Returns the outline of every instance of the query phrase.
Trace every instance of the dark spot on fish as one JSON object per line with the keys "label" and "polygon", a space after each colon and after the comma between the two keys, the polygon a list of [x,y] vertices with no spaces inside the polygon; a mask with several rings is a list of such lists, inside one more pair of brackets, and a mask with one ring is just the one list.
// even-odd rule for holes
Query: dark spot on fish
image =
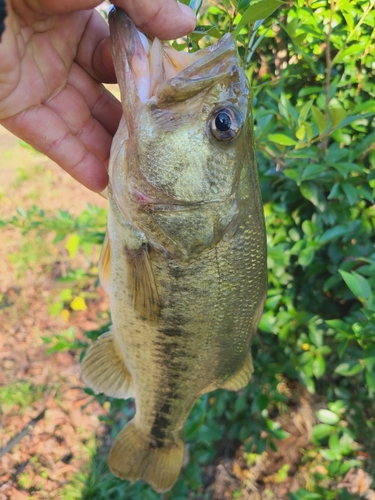
{"label": "dark spot on fish", "polygon": [[165,357],[171,357],[177,353],[175,352],[179,350],[179,344],[176,342],[157,341],[155,344],[157,348],[157,351]]}
{"label": "dark spot on fish", "polygon": [[178,328],[165,328],[161,330],[159,330],[160,332],[168,337],[180,337],[184,336],[182,330]]}
{"label": "dark spot on fish", "polygon": [[169,411],[170,413],[171,405],[166,401],[156,414],[153,425],[151,431],[151,435],[156,438],[156,444],[158,447],[158,440],[163,440],[166,436],[166,428],[170,422],[170,416]]}
{"label": "dark spot on fish", "polygon": [[177,279],[183,277],[185,277],[186,272],[185,269],[184,269],[180,267],[170,267],[170,272],[173,277]]}

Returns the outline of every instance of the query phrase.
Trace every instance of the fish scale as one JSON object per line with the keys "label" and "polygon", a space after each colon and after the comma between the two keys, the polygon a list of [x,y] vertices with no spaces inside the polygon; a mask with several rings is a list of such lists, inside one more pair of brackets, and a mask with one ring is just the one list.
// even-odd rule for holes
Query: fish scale
{"label": "fish scale", "polygon": [[[254,153],[249,87],[245,74],[240,66],[233,38],[227,35],[215,45],[192,55],[173,52],[172,48],[158,41],[142,38],[123,10],[115,9],[109,17],[115,68],[120,87],[124,115],[112,144],[109,172],[108,209],[108,227],[99,265],[100,280],[110,297],[112,328],[91,346],[83,360],[82,379],[96,391],[124,399],[135,397],[135,417],[126,424],[114,441],[109,456],[109,465],[113,473],[121,478],[133,481],[143,479],[159,492],[169,490],[178,478],[184,457],[183,427],[198,396],[217,388],[237,390],[249,383],[252,372],[251,343],[263,309],[267,284],[265,227]],[[143,72],[148,66],[151,72],[149,77]]]}

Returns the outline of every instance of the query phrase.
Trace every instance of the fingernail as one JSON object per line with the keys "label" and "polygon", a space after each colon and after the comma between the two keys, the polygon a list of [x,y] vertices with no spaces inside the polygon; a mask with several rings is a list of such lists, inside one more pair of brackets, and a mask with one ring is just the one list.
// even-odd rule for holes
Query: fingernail
{"label": "fingernail", "polygon": [[179,2],[177,2],[178,5],[181,10],[185,16],[192,20],[194,20],[194,23],[196,23],[196,16],[194,11],[188,6]]}

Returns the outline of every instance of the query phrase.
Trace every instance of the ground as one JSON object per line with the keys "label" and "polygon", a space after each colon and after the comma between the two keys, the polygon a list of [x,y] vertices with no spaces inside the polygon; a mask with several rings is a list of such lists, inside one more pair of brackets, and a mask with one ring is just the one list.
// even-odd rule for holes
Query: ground
{"label": "ground", "polygon": [[[18,229],[2,228],[0,252],[0,309],[1,321],[0,344],[0,389],[0,499],[30,499],[30,492],[41,490],[38,494],[33,494],[32,498],[61,498],[61,491],[74,475],[82,469],[89,460],[90,447],[95,447],[95,436],[100,427],[99,417],[104,410],[82,391],[78,361],[74,353],[60,352],[47,356],[42,337],[66,330],[67,325],[63,318],[51,316],[48,311],[52,299],[63,288],[56,280],[64,260],[49,242],[42,248],[36,248],[33,256]],[[18,207],[29,209],[35,204],[47,210],[65,209],[79,215],[89,202],[104,206],[104,200],[82,187],[46,158],[20,145],[17,139],[0,126],[0,218],[12,217]],[[108,315],[108,304],[106,294],[99,289],[97,298],[88,302],[88,310],[75,312],[69,319],[69,326],[74,326],[78,338],[84,330],[96,328],[100,322],[98,311]]]}

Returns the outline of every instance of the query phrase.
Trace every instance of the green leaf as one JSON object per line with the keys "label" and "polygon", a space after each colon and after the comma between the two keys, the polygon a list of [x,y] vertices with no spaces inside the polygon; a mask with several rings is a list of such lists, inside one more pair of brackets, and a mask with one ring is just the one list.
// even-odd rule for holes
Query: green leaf
{"label": "green leaf", "polygon": [[326,364],[324,359],[321,355],[317,355],[313,362],[313,372],[315,377],[318,378],[322,377],[324,375],[326,368]]}
{"label": "green leaf", "polygon": [[328,404],[328,408],[335,413],[340,414],[346,410],[347,406],[347,402],[344,401],[339,399],[340,400],[333,401],[329,403]]}
{"label": "green leaf", "polygon": [[346,117],[346,112],[343,108],[335,106],[336,107],[330,107],[329,106],[328,111],[331,121],[332,127],[334,128],[338,126]]}
{"label": "green leaf", "polygon": [[288,497],[292,500],[318,500],[323,498],[321,494],[311,492],[303,488],[299,488],[297,492],[295,493],[289,493]]}
{"label": "green leaf", "polygon": [[278,0],[262,0],[257,3],[250,5],[243,14],[241,19],[235,30],[233,32],[233,36],[237,37],[241,30],[244,25],[253,23],[259,20],[265,19],[271,15],[282,3]]}
{"label": "green leaf", "polygon": [[302,266],[309,266],[313,260],[315,255],[315,248],[311,246],[309,246],[301,251],[298,257],[298,263]]}
{"label": "green leaf", "polygon": [[326,119],[322,112],[316,107],[312,106],[311,110],[312,110],[313,119],[318,127],[319,133],[319,135],[322,135],[327,128],[328,124]]}
{"label": "green leaf", "polygon": [[335,128],[334,130],[338,130],[338,129],[350,124],[356,121],[365,119],[373,116],[375,114],[371,112],[368,113],[366,113],[348,116],[336,127]]}
{"label": "green leaf", "polygon": [[367,371],[366,369],[365,377],[366,383],[369,388],[370,389],[375,392],[375,373],[372,371]]}
{"label": "green leaf", "polygon": [[339,272],[343,278],[345,282],[355,296],[360,300],[366,300],[370,298],[372,294],[371,288],[368,281],[362,276],[354,271],[350,273],[339,269]]}
{"label": "green leaf", "polygon": [[354,361],[350,362],[348,362],[342,363],[335,368],[334,372],[340,375],[349,377],[353,376],[357,374],[363,370],[363,368],[361,364]]}
{"label": "green leaf", "polygon": [[302,142],[306,134],[306,129],[304,125],[302,125],[297,129],[296,133],[296,137]]}
{"label": "green leaf", "polygon": [[311,236],[315,234],[316,230],[316,228],[314,224],[309,220],[304,220],[306,221],[303,221],[301,226],[302,230],[307,236]]}
{"label": "green leaf", "polygon": [[321,173],[327,171],[327,165],[323,164],[322,165],[316,164],[312,164],[307,166],[305,170],[303,172],[301,178],[301,180],[311,180],[316,179],[319,175]]}
{"label": "green leaf", "polygon": [[239,0],[237,6],[237,12],[241,13],[243,10],[247,8],[250,3],[251,0]]}
{"label": "green leaf", "polygon": [[268,137],[269,140],[277,144],[288,146],[292,146],[298,144],[295,140],[284,134],[278,133],[274,134],[269,134]]}
{"label": "green leaf", "polygon": [[327,409],[321,409],[316,412],[316,414],[318,418],[322,423],[327,424],[334,425],[338,423],[340,419],[340,417],[331,411]]}
{"label": "green leaf", "polygon": [[341,184],[341,187],[344,192],[347,199],[350,205],[352,205],[356,202],[358,198],[358,194],[356,188],[351,184],[347,182]]}
{"label": "green leaf", "polygon": [[346,179],[348,175],[353,172],[360,173],[360,175],[363,171],[363,169],[357,164],[349,162],[340,162],[332,163],[330,161],[329,165],[334,168]]}
{"label": "green leaf", "polygon": [[320,244],[324,244],[334,240],[348,233],[348,228],[344,226],[340,225],[338,225],[325,231],[321,237],[320,236],[319,242]]}
{"label": "green leaf", "polygon": [[311,182],[305,182],[301,184],[300,189],[301,193],[303,196],[317,207],[322,208],[321,205],[319,198],[319,190],[317,186],[313,183]]}
{"label": "green leaf", "polygon": [[306,119],[312,107],[312,103],[313,101],[309,100],[311,101],[307,101],[302,107],[299,112],[299,120],[303,123]]}
{"label": "green leaf", "polygon": [[49,306],[48,311],[51,316],[57,316],[60,314],[64,307],[64,303],[62,302],[55,302]]}
{"label": "green leaf", "polygon": [[342,458],[341,454],[336,451],[332,450],[322,449],[320,452],[323,458],[329,461],[341,460]]}
{"label": "green leaf", "polygon": [[76,234],[72,234],[66,243],[65,248],[68,250],[70,258],[74,258],[76,255],[79,247],[80,241],[80,237]]}
{"label": "green leaf", "polygon": [[72,290],[68,288],[66,288],[61,291],[59,296],[62,301],[70,301],[72,298]]}
{"label": "green leaf", "polygon": [[333,429],[334,429],[331,425],[327,424],[316,424],[312,430],[312,439],[315,441],[319,441],[329,436]]}
{"label": "green leaf", "polygon": [[343,61],[343,59],[354,54],[358,54],[363,52],[364,48],[365,48],[364,43],[357,43],[350,46],[339,52],[338,53],[333,60],[335,65]]}
{"label": "green leaf", "polygon": [[283,172],[285,176],[294,181],[298,184],[300,181],[301,174],[299,170],[297,169],[284,169]]}

